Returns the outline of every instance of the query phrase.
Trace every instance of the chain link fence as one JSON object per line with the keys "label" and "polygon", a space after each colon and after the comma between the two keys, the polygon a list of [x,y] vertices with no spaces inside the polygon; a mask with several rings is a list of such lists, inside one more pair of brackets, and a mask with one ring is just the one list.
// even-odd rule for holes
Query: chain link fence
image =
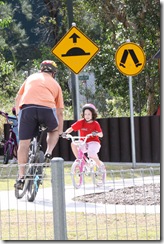
{"label": "chain link fence", "polygon": [[71,164],[65,162],[60,158],[54,158],[48,167],[44,167],[44,176],[42,185],[40,187],[34,202],[28,202],[26,195],[21,199],[15,199],[14,186],[18,168],[17,164],[12,164],[4,165],[0,162],[0,239],[3,240],[95,240],[160,240],[160,166],[140,166],[135,169],[131,169],[130,166],[121,165],[116,168],[112,169],[112,165],[106,164],[107,172],[107,177],[105,185],[101,187],[97,187],[93,185],[90,175],[84,175],[84,183],[80,189],[74,189],[71,181],[70,170]]}

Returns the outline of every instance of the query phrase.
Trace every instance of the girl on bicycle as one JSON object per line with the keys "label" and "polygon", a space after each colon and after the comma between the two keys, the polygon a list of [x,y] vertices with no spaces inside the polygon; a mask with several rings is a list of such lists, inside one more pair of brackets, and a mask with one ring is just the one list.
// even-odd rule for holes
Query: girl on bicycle
{"label": "girl on bicycle", "polygon": [[[98,167],[104,165],[103,162],[101,162],[98,156],[98,152],[100,151],[101,146],[99,137],[101,138],[103,137],[103,133],[99,123],[96,121],[97,115],[97,111],[96,107],[92,104],[85,104],[82,109],[82,119],[81,119],[77,121],[68,128],[64,133],[70,133],[73,131],[78,131],[80,132],[80,136],[84,137],[89,134],[91,134],[94,136],[89,137],[86,142],[86,143],[82,149],[82,150],[85,154],[87,152],[89,158],[92,158],[96,163]],[[78,156],[78,152],[77,147],[75,144],[71,143],[71,147],[74,154],[77,159]]]}

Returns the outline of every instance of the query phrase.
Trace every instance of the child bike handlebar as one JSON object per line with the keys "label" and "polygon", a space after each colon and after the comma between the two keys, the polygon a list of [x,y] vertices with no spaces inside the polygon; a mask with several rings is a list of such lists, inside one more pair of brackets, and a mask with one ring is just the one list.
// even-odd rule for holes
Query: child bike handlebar
{"label": "child bike handlebar", "polygon": [[62,137],[67,139],[71,139],[71,141],[76,145],[80,145],[78,144],[82,145],[85,144],[88,138],[92,136],[93,136],[93,134],[89,134],[84,137],[80,136],[73,136],[70,134],[64,133],[62,136]]}

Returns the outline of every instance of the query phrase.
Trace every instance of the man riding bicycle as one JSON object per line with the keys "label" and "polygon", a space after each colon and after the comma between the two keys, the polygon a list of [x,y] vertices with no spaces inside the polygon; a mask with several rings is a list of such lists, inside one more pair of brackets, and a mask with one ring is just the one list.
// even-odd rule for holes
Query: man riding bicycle
{"label": "man riding bicycle", "polygon": [[57,71],[57,66],[55,62],[50,60],[46,60],[41,63],[41,71],[37,73],[30,75],[25,81],[20,88],[18,92],[15,100],[16,104],[16,113],[18,117],[19,140],[18,155],[19,175],[15,185],[14,186],[18,189],[23,189],[24,184],[25,166],[28,160],[28,155],[30,142],[32,138],[36,135],[39,129],[39,125],[42,124],[47,127],[47,136],[46,140],[47,144],[47,148],[45,154],[45,162],[49,162],[52,157],[52,152],[58,141],[60,135],[63,131],[63,114],[64,104],[62,90],[58,82],[54,79]]}

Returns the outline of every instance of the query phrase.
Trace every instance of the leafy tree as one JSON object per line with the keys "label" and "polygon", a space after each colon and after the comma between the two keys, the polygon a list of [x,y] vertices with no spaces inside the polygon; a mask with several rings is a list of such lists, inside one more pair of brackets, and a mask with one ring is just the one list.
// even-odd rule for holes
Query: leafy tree
{"label": "leafy tree", "polygon": [[[100,47],[100,51],[92,61],[89,68],[95,71],[97,87],[101,83],[111,99],[119,99],[122,97],[127,101],[129,100],[128,89],[128,79],[124,75],[120,74],[115,65],[115,54],[118,47],[128,39],[135,43],[139,44],[143,49],[146,55],[147,61],[144,69],[140,75],[133,77],[134,105],[134,110],[135,114],[146,115],[146,113],[149,115],[153,113],[156,105],[159,103],[159,78],[158,65],[156,61],[151,58],[159,48],[160,34],[160,2],[156,0],[152,1],[142,0],[134,2],[128,0],[116,1],[110,1],[106,0],[102,1],[88,0],[90,1],[76,1],[76,17],[75,21],[78,26],[82,26],[85,31],[93,41],[94,39]],[[124,107],[124,102],[119,106]]]}
{"label": "leafy tree", "polygon": [[[157,60],[152,59],[153,55],[157,52],[160,46],[160,4],[159,0],[137,0],[133,1],[127,0],[114,1],[104,0],[90,0],[86,1],[82,0],[77,0],[73,2],[73,20],[82,31],[92,40],[98,44],[100,51],[84,69],[88,72],[93,71],[96,77],[96,93],[90,97],[95,103],[103,117],[116,116],[129,116],[129,95],[128,78],[120,73],[116,67],[115,62],[115,54],[119,46],[128,39],[142,47],[146,55],[146,65],[142,72],[138,75],[133,77],[133,81],[134,111],[135,115],[152,115],[155,109],[160,100],[160,89],[158,63]],[[68,29],[67,4],[69,0],[33,0],[29,1],[23,0],[6,0],[0,11],[3,15],[3,19],[0,23],[1,62],[0,70],[4,71],[0,73],[1,88],[7,91],[8,96],[14,96],[20,84],[28,73],[38,70],[40,62],[44,59],[51,58],[57,62],[59,69],[57,77],[63,88],[66,106],[71,106],[71,93],[69,92],[68,81],[72,72],[51,54],[52,47],[64,36]]]}
{"label": "leafy tree", "polygon": [[[0,11],[2,18],[0,22],[0,61],[0,93],[1,105],[7,108],[9,103],[10,110],[14,103],[14,98],[20,84],[22,83],[23,79],[22,73],[20,69],[20,65],[22,61],[22,50],[28,46],[28,37],[21,23],[14,18],[15,12],[20,11],[26,12],[25,7],[25,1],[22,1],[22,5],[16,5],[15,4],[13,8],[12,2],[8,3],[6,1],[0,3],[1,5]],[[30,8],[28,8],[28,18],[30,18],[30,13],[29,15]]]}

